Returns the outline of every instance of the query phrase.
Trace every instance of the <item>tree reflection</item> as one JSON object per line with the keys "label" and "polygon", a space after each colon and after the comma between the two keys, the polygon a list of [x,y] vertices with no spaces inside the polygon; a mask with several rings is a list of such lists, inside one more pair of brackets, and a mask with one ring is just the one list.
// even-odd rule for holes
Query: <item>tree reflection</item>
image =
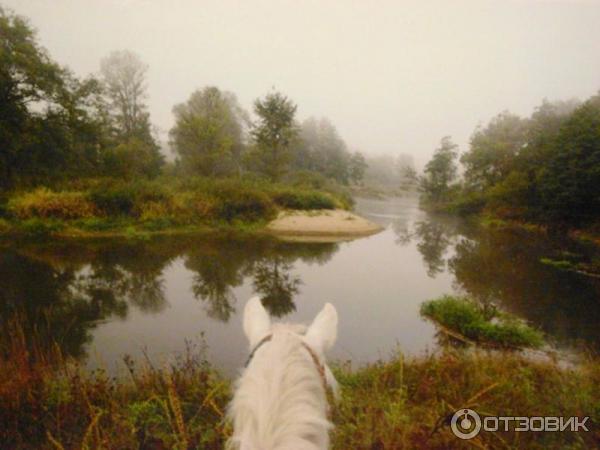
{"label": "tree reflection", "polygon": [[540,263],[541,258],[554,252],[563,245],[567,245],[570,251],[581,252],[586,250],[574,248],[574,243],[551,241],[547,237],[512,231],[488,230],[462,239],[455,245],[455,254],[449,261],[450,271],[454,274],[457,287],[485,305],[495,304],[525,318],[561,341],[582,340],[593,343],[597,349],[600,344],[600,305],[597,300],[600,296],[600,284],[599,280],[571,272],[556,270]]}
{"label": "tree reflection", "polygon": [[239,255],[234,246],[226,243],[220,250],[219,246],[215,247],[209,243],[205,243],[197,248],[186,259],[185,266],[194,273],[192,284],[193,295],[207,304],[206,310],[208,315],[213,318],[226,322],[235,310],[236,298],[232,289],[242,284],[243,280],[243,269],[245,262]]}
{"label": "tree reflection", "polygon": [[91,283],[76,274],[72,269],[58,269],[39,261],[31,260],[13,252],[3,252],[0,256],[0,276],[2,280],[0,287],[0,322],[4,324],[18,316],[26,338],[31,341],[35,337],[37,345],[48,346],[58,342],[63,353],[68,356],[81,357],[85,355],[84,345],[91,340],[90,331],[98,321],[112,315],[123,317],[127,314],[127,304],[108,290]]}
{"label": "tree reflection", "polygon": [[226,322],[235,311],[236,297],[233,289],[241,285],[246,277],[251,277],[254,290],[262,297],[265,306],[273,316],[281,317],[295,310],[294,296],[298,293],[301,280],[291,275],[294,262],[299,259],[308,263],[324,264],[338,248],[337,244],[327,243],[291,243],[268,239],[238,240],[213,239],[205,241],[189,250],[185,264],[187,268],[194,272],[192,288],[195,297],[207,305],[206,310],[210,317]]}
{"label": "tree reflection", "polygon": [[399,225],[393,227],[397,237],[396,242],[401,245],[406,245],[415,240],[416,246],[422,257],[429,277],[433,278],[444,271],[446,267],[446,254],[449,247],[452,243],[453,230],[444,223],[436,221],[420,221],[415,224],[413,231],[405,224]]}
{"label": "tree reflection", "polygon": [[290,263],[285,262],[281,257],[276,257],[269,260],[261,261],[257,263],[254,269],[254,279],[253,284],[255,292],[259,293],[263,304],[272,316],[281,317],[296,310],[296,308],[293,298],[299,291],[300,279],[290,273],[293,267]]}
{"label": "tree reflection", "polygon": [[248,278],[273,315],[281,316],[295,310],[294,295],[298,292],[299,278],[291,275],[295,261],[322,264],[338,249],[337,244],[292,244],[269,239],[181,238],[175,239],[159,238],[148,241],[104,241],[45,243],[21,242],[17,245],[0,248],[0,327],[18,315],[26,336],[37,336],[38,340],[46,345],[59,344],[65,356],[84,357],[86,347],[92,339],[92,332],[99,322],[115,318],[126,318],[132,306],[147,314],[157,314],[168,305],[165,293],[165,271],[172,261],[182,257],[186,268],[192,272],[192,293],[205,305],[208,316],[226,322],[236,310],[235,290]]}

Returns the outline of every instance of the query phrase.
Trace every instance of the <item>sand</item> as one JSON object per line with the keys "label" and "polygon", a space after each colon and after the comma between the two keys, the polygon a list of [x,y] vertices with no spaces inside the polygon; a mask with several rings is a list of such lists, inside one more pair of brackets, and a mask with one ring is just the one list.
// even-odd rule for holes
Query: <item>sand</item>
{"label": "sand", "polygon": [[280,213],[278,217],[267,226],[268,230],[277,235],[295,240],[326,241],[351,239],[357,237],[370,235],[381,231],[382,227],[366,219],[351,212],[337,209],[337,210],[299,211],[285,211]]}

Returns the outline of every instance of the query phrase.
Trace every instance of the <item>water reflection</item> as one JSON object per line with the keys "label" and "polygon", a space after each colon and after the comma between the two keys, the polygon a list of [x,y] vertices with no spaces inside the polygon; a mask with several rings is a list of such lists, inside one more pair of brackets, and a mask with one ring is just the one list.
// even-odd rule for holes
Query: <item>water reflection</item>
{"label": "water reflection", "polygon": [[250,277],[256,293],[260,295],[272,314],[279,317],[295,310],[294,297],[298,292],[301,279],[293,273],[295,260],[323,265],[337,249],[337,244],[291,244],[270,239],[239,240],[233,239],[188,239],[180,237],[176,239],[160,239],[149,241],[109,241],[47,245],[27,242],[0,248],[0,326],[16,315],[21,316],[26,337],[37,336],[42,343],[58,342],[65,354],[76,357],[83,357],[93,329],[101,322],[110,319],[126,319],[132,307],[145,314],[157,314],[169,306],[164,290],[164,274],[169,265],[180,258],[192,275],[191,290],[211,318],[227,322],[235,311],[237,300],[233,290]]}
{"label": "water reflection", "polygon": [[299,292],[300,278],[291,274],[292,264],[286,261],[282,258],[278,256],[258,262],[255,268],[253,285],[256,292],[259,293],[263,304],[273,317],[281,317],[295,311],[296,307],[293,298]]}
{"label": "water reflection", "polygon": [[430,217],[409,227],[394,228],[399,245],[415,244],[429,276],[433,278],[447,269],[454,277],[454,289],[467,294],[488,308],[500,307],[519,315],[540,328],[559,343],[585,343],[593,349],[600,349],[600,302],[600,283],[598,279],[572,272],[560,271],[541,263],[540,259],[558,253],[575,254],[584,259],[593,259],[598,250],[557,237],[550,238],[518,230],[482,230],[471,226],[446,221],[437,217]]}
{"label": "water reflection", "polygon": [[401,245],[408,245],[412,240],[416,241],[416,246],[423,258],[427,271],[428,277],[433,278],[446,270],[446,257],[449,247],[453,242],[456,232],[450,223],[438,221],[420,221],[415,223],[412,229],[403,222],[393,224],[393,228],[397,236],[396,242]]}

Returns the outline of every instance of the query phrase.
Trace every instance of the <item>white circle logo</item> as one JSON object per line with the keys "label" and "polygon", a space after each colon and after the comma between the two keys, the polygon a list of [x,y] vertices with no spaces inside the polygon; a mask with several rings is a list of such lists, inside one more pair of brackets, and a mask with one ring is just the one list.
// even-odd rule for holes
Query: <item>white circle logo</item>
{"label": "white circle logo", "polygon": [[470,409],[460,409],[455,412],[451,420],[451,428],[454,435],[461,439],[467,440],[477,436],[481,429],[482,422],[480,416],[474,411]]}

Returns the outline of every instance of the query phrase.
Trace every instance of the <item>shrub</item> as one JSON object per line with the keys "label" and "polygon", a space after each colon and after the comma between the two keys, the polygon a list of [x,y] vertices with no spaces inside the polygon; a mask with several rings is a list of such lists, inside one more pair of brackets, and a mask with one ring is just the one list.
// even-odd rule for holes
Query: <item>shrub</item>
{"label": "shrub", "polygon": [[120,225],[120,222],[107,218],[93,217],[78,221],[75,225],[81,229],[89,231],[106,231],[112,229],[114,229]]}
{"label": "shrub", "polygon": [[492,344],[504,347],[540,347],[543,343],[543,335],[538,331],[521,322],[515,317],[508,314],[499,312],[494,309],[484,308],[467,298],[458,298],[450,296],[443,297],[423,303],[421,307],[421,314],[432,319],[441,325],[464,336],[469,339],[486,344]]}
{"label": "shrub", "polygon": [[129,215],[133,215],[135,203],[135,195],[132,189],[126,185],[122,187],[116,187],[108,188],[100,187],[96,188],[89,193],[89,198],[98,209],[100,211],[104,214],[110,216]]}
{"label": "shrub", "polygon": [[91,217],[95,215],[97,211],[94,204],[87,199],[84,193],[78,192],[54,192],[46,188],[38,188],[36,190],[14,197],[9,201],[8,208],[12,214],[20,219],[41,218],[76,219]]}
{"label": "shrub", "polygon": [[230,222],[236,219],[244,221],[254,221],[269,218],[275,213],[275,206],[269,197],[263,192],[246,188],[240,189],[235,186],[221,185],[213,193],[217,201],[214,210],[216,219]]}
{"label": "shrub", "polygon": [[61,223],[54,220],[43,219],[39,218],[32,218],[28,219],[20,224],[21,230],[27,234],[36,237],[44,237],[56,232],[60,231],[63,227]]}
{"label": "shrub", "polygon": [[335,201],[328,195],[316,191],[294,190],[289,189],[276,192],[272,196],[275,203],[284,208],[303,210],[320,209],[335,209],[337,205]]}

